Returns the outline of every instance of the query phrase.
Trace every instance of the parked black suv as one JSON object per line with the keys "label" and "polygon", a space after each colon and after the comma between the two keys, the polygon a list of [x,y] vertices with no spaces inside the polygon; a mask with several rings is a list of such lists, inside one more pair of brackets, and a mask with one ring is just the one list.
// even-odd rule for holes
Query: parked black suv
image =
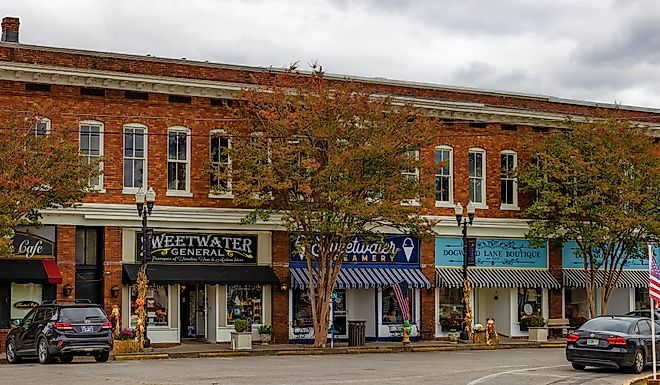
{"label": "parked black suv", "polygon": [[76,355],[93,355],[97,362],[107,362],[113,344],[111,326],[104,311],[99,305],[89,304],[67,304],[45,303],[32,309],[7,336],[6,343],[6,358],[9,363],[19,363],[23,357],[32,356],[37,356],[40,363],[45,364],[52,362],[54,357],[58,357],[61,363],[70,363]]}

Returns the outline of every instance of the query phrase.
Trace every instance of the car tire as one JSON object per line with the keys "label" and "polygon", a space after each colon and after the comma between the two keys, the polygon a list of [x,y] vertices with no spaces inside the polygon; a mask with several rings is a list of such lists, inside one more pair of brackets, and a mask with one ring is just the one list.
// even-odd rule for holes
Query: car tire
{"label": "car tire", "polygon": [[10,339],[7,343],[6,352],[6,358],[8,363],[11,364],[16,364],[21,362],[21,357],[17,355],[16,351],[16,347],[14,341]]}
{"label": "car tire", "polygon": [[37,349],[37,353],[39,361],[42,364],[48,364],[52,362],[53,358],[51,354],[49,353],[48,348],[48,344],[45,338],[41,338],[38,340]]}
{"label": "car tire", "polygon": [[572,367],[576,370],[583,370],[585,369],[585,365],[576,363],[572,363]]}
{"label": "car tire", "polygon": [[644,368],[645,364],[645,359],[644,354],[641,350],[637,350],[635,353],[634,359],[633,361],[633,365],[628,368],[628,370],[632,373],[638,374],[642,372]]}
{"label": "car tire", "polygon": [[94,357],[96,361],[101,363],[103,362],[107,362],[110,354],[109,351],[104,351],[104,352],[96,354]]}
{"label": "car tire", "polygon": [[67,364],[72,362],[74,358],[75,357],[71,354],[66,354],[59,357],[59,361],[62,363]]}

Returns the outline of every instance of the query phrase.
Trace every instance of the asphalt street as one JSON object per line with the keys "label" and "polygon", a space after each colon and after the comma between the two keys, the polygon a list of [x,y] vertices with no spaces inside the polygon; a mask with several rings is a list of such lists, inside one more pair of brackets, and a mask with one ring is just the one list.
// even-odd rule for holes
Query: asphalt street
{"label": "asphalt street", "polygon": [[505,350],[382,354],[325,355],[313,356],[278,356],[130,361],[113,361],[100,365],[89,359],[76,358],[72,364],[61,364],[41,365],[33,361],[17,365],[0,365],[0,384],[14,385],[29,384],[63,384],[67,385],[110,384],[137,384],[141,385],[172,384],[273,384],[446,384],[469,385],[486,384],[490,385],[521,384],[531,385],[540,384],[619,384],[637,376],[612,370],[592,369],[577,372],[565,361],[563,349],[511,349]]}

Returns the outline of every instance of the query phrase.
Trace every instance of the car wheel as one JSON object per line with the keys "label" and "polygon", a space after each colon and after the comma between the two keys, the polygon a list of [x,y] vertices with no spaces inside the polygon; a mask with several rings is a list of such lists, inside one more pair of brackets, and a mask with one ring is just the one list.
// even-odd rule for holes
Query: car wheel
{"label": "car wheel", "polygon": [[14,364],[22,362],[21,361],[21,357],[17,356],[15,344],[13,340],[11,340],[7,342],[6,353],[7,362],[10,364]]}
{"label": "car wheel", "polygon": [[59,359],[61,363],[65,363],[67,364],[72,362],[74,358],[75,357],[71,354],[65,354],[67,355],[62,355]]}
{"label": "car wheel", "polygon": [[641,373],[643,370],[645,361],[644,354],[641,350],[637,350],[634,357],[633,364],[629,369],[630,372],[637,374]]}
{"label": "car wheel", "polygon": [[53,358],[51,354],[49,353],[46,339],[45,338],[41,338],[38,343],[37,350],[39,362],[42,364],[47,364],[51,363]]}
{"label": "car wheel", "polygon": [[109,358],[109,354],[111,354],[107,351],[104,351],[104,352],[94,355],[96,362],[107,362]]}
{"label": "car wheel", "polygon": [[583,370],[585,369],[585,365],[576,363],[572,363],[572,367],[576,370]]}

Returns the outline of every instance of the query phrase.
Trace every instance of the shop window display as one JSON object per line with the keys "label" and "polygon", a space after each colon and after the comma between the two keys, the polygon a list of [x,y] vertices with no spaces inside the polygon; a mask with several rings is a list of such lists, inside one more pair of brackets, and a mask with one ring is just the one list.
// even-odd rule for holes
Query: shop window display
{"label": "shop window display", "polygon": [[[168,317],[169,302],[168,299],[168,286],[164,285],[148,285],[145,301],[145,306],[147,314],[147,326],[169,326]],[[136,307],[135,303],[137,299],[137,287],[135,285],[131,287],[131,303],[132,307],[131,322],[131,328],[135,327],[137,316],[135,313]]]}
{"label": "shop window display", "polygon": [[12,304],[10,312],[10,317],[11,323],[21,319],[34,307],[42,303],[43,285],[30,283],[25,284],[11,283],[11,292],[10,296]]}
{"label": "shop window display", "polygon": [[526,323],[534,316],[542,316],[542,289],[538,288],[518,288],[518,320],[520,323],[520,330],[528,330]]}
{"label": "shop window display", "polygon": [[309,290],[294,289],[293,292],[293,307],[294,311],[293,320],[295,326],[308,326],[313,324],[312,316],[311,303],[309,295]]}
{"label": "shop window display", "polygon": [[463,319],[462,316],[463,308],[462,297],[463,293],[461,288],[451,288],[441,287],[439,290],[438,302],[439,316],[439,321],[443,331],[460,330]]}
{"label": "shop window display", "polygon": [[247,320],[249,324],[262,324],[262,285],[231,285],[227,287],[227,323],[231,324],[240,319]]}
{"label": "shop window display", "polygon": [[[404,322],[395,294],[393,290],[390,286],[382,290],[382,320],[383,324],[399,324]],[[413,303],[414,303],[413,290],[409,288],[408,295],[410,307],[410,314],[414,319]],[[414,322],[414,320],[409,321]]]}
{"label": "shop window display", "polygon": [[635,288],[635,310],[640,310],[649,309],[650,307],[649,294],[649,290],[646,288]]}

